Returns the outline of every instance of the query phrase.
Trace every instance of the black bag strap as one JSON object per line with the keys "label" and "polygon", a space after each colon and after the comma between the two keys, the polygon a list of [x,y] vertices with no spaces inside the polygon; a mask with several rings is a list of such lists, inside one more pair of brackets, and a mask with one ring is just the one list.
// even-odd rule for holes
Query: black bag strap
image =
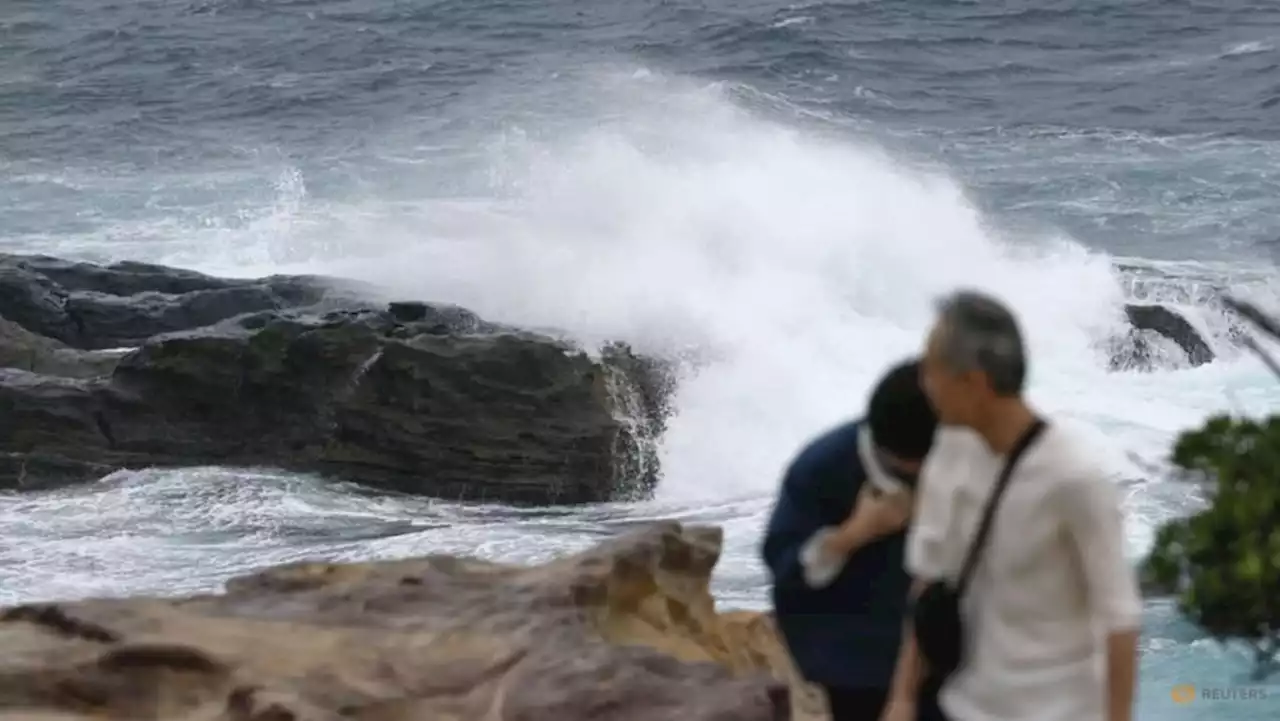
{"label": "black bag strap", "polygon": [[1007,460],[995,484],[987,503],[975,537],[967,552],[955,589],[957,597],[963,594],[971,578],[982,550],[987,540],[998,504],[1011,478],[1014,468],[1029,447],[1045,428],[1046,424],[1042,419],[1036,418],[1032,424],[1023,434],[1011,450]]}

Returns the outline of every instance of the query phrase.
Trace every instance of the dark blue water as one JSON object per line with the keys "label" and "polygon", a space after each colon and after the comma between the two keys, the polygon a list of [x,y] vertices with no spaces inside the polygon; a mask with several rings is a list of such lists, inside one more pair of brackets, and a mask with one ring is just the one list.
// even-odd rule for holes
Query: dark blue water
{"label": "dark blue water", "polygon": [[[208,587],[249,566],[311,555],[358,558],[447,550],[533,560],[588,543],[622,524],[664,515],[723,523],[729,532],[717,586],[727,605],[762,605],[765,582],[754,549],[781,463],[808,434],[855,410],[869,380],[890,360],[918,346],[932,296],[959,283],[981,284],[1009,295],[1032,331],[1036,398],[1050,411],[1095,427],[1145,462],[1158,464],[1174,434],[1218,410],[1270,411],[1280,394],[1258,363],[1221,343],[1225,320],[1202,300],[1223,285],[1280,306],[1274,269],[1280,234],[1280,4],[1242,0],[761,2],[133,0],[8,0],[0,16],[0,248],[100,259],[140,258],[240,274],[317,269],[366,277],[395,293],[455,301],[512,321],[563,325],[587,340],[620,336],[656,352],[697,344],[720,361],[685,382],[665,448],[667,477],[655,503],[531,515],[373,497],[303,479],[214,469],[121,476],[92,487],[0,501],[0,551],[0,599]],[[1166,608],[1152,606],[1144,645],[1142,721],[1176,718],[1276,719],[1280,699],[1171,705],[1173,683],[1231,684],[1245,667],[1242,656],[1202,640]],[[1211,366],[1138,375],[1108,373],[1093,341],[1119,327],[1122,302],[1149,294],[1178,303],[1223,353]],[[1130,490],[1132,554],[1141,555],[1155,523],[1196,506],[1184,491],[1154,479]],[[1112,268],[1119,261],[1162,279],[1152,287]]]}
{"label": "dark blue water", "polygon": [[[1187,242],[1238,255],[1280,239],[1278,226],[1253,216],[1277,187],[1269,174],[1280,107],[1280,63],[1273,45],[1280,30],[1280,9],[1272,3],[1243,1],[935,2],[776,3],[772,2],[119,2],[14,0],[0,21],[4,75],[0,82],[0,135],[10,176],[73,170],[103,177],[220,170],[227,203],[260,189],[235,188],[231,176],[261,168],[264,156],[301,168],[314,198],[348,197],[366,176],[389,172],[376,161],[389,149],[460,144],[533,114],[591,102],[575,80],[610,65],[641,65],[658,71],[743,84],[753,92],[773,94],[832,123],[872,126],[871,132],[919,134],[918,144],[960,168],[990,207],[1057,221],[1081,240],[1185,258]],[[59,218],[70,229],[87,227],[66,217],[68,192],[52,197],[19,182],[17,215],[4,221],[19,238],[44,235]],[[1065,163],[1048,188],[1018,169],[1048,156]],[[120,213],[133,215],[154,196],[137,187]],[[1157,204],[1178,217],[1164,226],[1143,214]],[[1072,202],[1104,207],[1105,212],[1073,210]]]}

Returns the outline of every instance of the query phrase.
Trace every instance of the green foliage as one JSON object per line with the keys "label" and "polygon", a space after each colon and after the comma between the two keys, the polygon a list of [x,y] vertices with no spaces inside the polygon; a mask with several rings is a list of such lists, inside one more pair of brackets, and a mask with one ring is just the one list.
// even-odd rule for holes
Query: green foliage
{"label": "green foliage", "polygon": [[1208,508],[1189,517],[1167,523],[1158,530],[1152,554],[1145,563],[1144,575],[1156,585],[1175,590],[1179,610],[1218,641],[1233,639],[1250,643],[1256,651],[1255,675],[1258,679],[1276,669],[1275,653],[1280,649],[1280,415],[1259,421],[1221,416],[1210,418],[1203,427],[1181,434],[1173,449],[1172,461],[1202,483],[1210,496]]}

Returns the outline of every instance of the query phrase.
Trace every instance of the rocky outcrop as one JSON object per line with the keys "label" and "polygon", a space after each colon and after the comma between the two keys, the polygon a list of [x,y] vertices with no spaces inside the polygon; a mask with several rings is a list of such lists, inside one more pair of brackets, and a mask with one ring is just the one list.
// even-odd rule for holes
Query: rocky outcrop
{"label": "rocky outcrop", "polygon": [[301,563],[231,580],[222,594],[177,599],[143,598],[44,603],[0,610],[0,719],[49,718],[135,721],[199,719],[237,721],[580,720],[606,718],[618,721],[772,721],[821,714],[808,697],[787,691],[795,675],[766,615],[748,612],[718,614],[707,586],[720,552],[720,529],[662,523],[535,568],[501,565],[475,559],[439,556],[361,564]]}
{"label": "rocky outcrop", "polygon": [[1111,370],[1150,370],[1162,365],[1161,353],[1153,339],[1162,338],[1173,342],[1185,357],[1177,359],[1193,367],[1212,362],[1216,356],[1209,344],[1186,318],[1177,312],[1163,305],[1129,303],[1124,306],[1125,315],[1131,327],[1124,335],[1111,339],[1108,348]]}
{"label": "rocky outcrop", "polygon": [[[1228,275],[1197,265],[1155,265],[1147,263],[1116,263],[1116,269],[1126,297],[1131,299],[1124,309],[1130,328],[1128,332],[1110,340],[1110,364],[1113,370],[1152,370],[1156,368],[1196,367],[1214,361],[1220,351],[1228,352],[1248,347],[1251,329],[1232,302],[1234,291],[1244,287],[1269,287],[1270,279],[1266,271],[1248,272],[1235,269]],[[1190,321],[1185,309],[1192,309],[1212,324],[1214,338],[1210,338]]]}
{"label": "rocky outcrop", "polygon": [[1173,341],[1187,354],[1188,361],[1195,367],[1212,361],[1215,356],[1211,348],[1186,318],[1174,311],[1162,305],[1149,305],[1127,304],[1124,309],[1129,322],[1138,330],[1149,330]]}
{"label": "rocky outcrop", "polygon": [[370,304],[355,284],[334,279],[286,276],[246,280],[221,279],[159,266],[131,263],[101,266],[42,257],[2,256],[0,268],[0,487],[32,488],[93,479],[120,468],[190,465],[269,466],[325,474],[386,489],[450,498],[528,504],[596,502],[651,490],[658,478],[656,443],[662,428],[670,378],[661,365],[615,343],[591,355],[559,339],[485,321],[463,307],[419,302]]}

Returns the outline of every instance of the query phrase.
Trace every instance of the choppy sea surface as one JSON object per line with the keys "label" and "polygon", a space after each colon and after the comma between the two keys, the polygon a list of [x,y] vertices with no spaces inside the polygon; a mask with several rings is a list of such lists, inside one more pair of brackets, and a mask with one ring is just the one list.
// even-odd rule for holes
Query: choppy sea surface
{"label": "choppy sea surface", "polygon": [[[0,604],[50,597],[205,590],[251,567],[308,557],[364,559],[450,551],[531,562],[585,546],[628,525],[662,517],[721,524],[728,535],[715,586],[723,606],[764,607],[767,583],[755,550],[783,464],[805,439],[860,409],[870,384],[885,365],[920,347],[935,295],[962,283],[990,288],[1018,305],[1034,354],[1031,397],[1051,414],[1095,429],[1133,481],[1125,485],[1132,557],[1145,553],[1155,523],[1195,508],[1199,498],[1157,472],[1175,434],[1219,410],[1265,414],[1280,404],[1280,387],[1257,360],[1226,343],[1226,319],[1206,301],[1222,288],[1279,308],[1275,269],[1280,230],[1280,5],[1262,0],[893,0],[814,3],[755,0],[598,0],[7,0],[0,9],[0,249],[96,260],[143,259],[239,276],[296,271],[337,273],[377,282],[396,295],[458,302],[496,320],[562,326],[587,343],[621,337],[652,353],[697,347],[715,362],[682,380],[663,451],[665,478],[653,502],[572,509],[514,510],[387,496],[288,474],[216,468],[118,474],[86,487],[0,498]],[[1248,657],[1210,642],[1158,603],[1147,612],[1139,720],[1280,718],[1280,684],[1241,700],[1171,702],[1174,684],[1222,687],[1242,682]],[[1110,372],[1097,340],[1121,327],[1124,301],[1164,299],[1185,312],[1221,355],[1194,370],[1172,362],[1154,373]]]}

